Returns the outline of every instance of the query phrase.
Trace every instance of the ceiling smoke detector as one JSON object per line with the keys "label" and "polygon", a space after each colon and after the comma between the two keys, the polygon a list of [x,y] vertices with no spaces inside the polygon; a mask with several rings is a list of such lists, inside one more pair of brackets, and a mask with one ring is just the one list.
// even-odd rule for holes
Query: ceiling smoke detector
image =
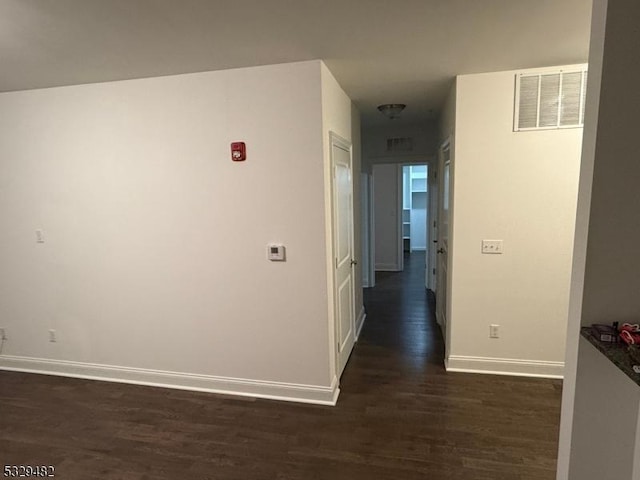
{"label": "ceiling smoke detector", "polygon": [[391,120],[399,118],[402,111],[406,108],[406,104],[385,104],[377,106],[377,109],[383,114]]}

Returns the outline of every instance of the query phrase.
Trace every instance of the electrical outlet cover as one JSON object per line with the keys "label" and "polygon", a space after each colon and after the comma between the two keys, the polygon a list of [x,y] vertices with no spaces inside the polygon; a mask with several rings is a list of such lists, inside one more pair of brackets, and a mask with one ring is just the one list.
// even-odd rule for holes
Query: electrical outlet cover
{"label": "electrical outlet cover", "polygon": [[499,330],[500,326],[496,324],[491,324],[490,326],[490,330],[489,334],[490,338],[499,338]]}

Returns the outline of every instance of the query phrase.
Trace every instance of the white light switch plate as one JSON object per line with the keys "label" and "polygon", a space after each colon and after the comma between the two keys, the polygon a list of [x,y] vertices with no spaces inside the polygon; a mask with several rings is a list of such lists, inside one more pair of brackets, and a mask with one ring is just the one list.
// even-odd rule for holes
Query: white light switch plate
{"label": "white light switch plate", "polygon": [[482,240],[482,254],[503,254],[503,240]]}

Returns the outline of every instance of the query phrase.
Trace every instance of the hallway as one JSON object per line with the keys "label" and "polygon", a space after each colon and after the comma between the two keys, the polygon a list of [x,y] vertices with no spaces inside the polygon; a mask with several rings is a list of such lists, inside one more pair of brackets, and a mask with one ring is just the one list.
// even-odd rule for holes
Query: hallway
{"label": "hallway", "polygon": [[446,373],[443,366],[443,344],[423,285],[423,259],[413,253],[404,272],[379,274],[377,287],[366,291],[367,321],[342,378],[341,395],[335,408],[105,382],[0,371],[0,454],[5,464],[55,465],[57,477],[67,480],[93,478],[107,479],[324,480],[554,480],[561,382],[553,380]]}
{"label": "hallway", "polygon": [[447,374],[444,368],[444,343],[434,315],[435,308],[433,295],[424,288],[425,256],[421,252],[405,253],[405,270],[401,272],[376,272],[376,287],[365,290],[366,322],[342,381],[341,408],[356,402],[366,405],[366,416],[380,428],[384,425],[388,429],[383,436],[387,441],[385,454],[405,459],[404,465],[422,469],[429,479],[520,480],[555,480],[556,453],[562,381],[557,380],[458,373]]}
{"label": "hallway", "polygon": [[418,375],[425,374],[428,365],[443,368],[444,344],[439,326],[435,323],[433,294],[425,290],[425,252],[415,252],[405,255],[403,272],[376,272],[377,285],[373,288],[365,289],[364,300],[367,313],[367,326],[363,330],[360,340],[361,344],[370,343],[388,347],[400,363],[398,367],[406,366]]}

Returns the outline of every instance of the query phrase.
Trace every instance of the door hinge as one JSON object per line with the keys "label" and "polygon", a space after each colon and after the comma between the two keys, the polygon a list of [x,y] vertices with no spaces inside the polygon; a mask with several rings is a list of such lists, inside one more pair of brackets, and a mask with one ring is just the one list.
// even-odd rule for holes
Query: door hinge
{"label": "door hinge", "polygon": [[335,267],[337,270],[338,266],[338,260],[339,259],[335,258]]}
{"label": "door hinge", "polygon": [[434,267],[432,270],[432,274],[434,274],[435,276],[436,271]]}
{"label": "door hinge", "polygon": [[433,224],[434,229],[436,226],[436,222],[434,219]]}

